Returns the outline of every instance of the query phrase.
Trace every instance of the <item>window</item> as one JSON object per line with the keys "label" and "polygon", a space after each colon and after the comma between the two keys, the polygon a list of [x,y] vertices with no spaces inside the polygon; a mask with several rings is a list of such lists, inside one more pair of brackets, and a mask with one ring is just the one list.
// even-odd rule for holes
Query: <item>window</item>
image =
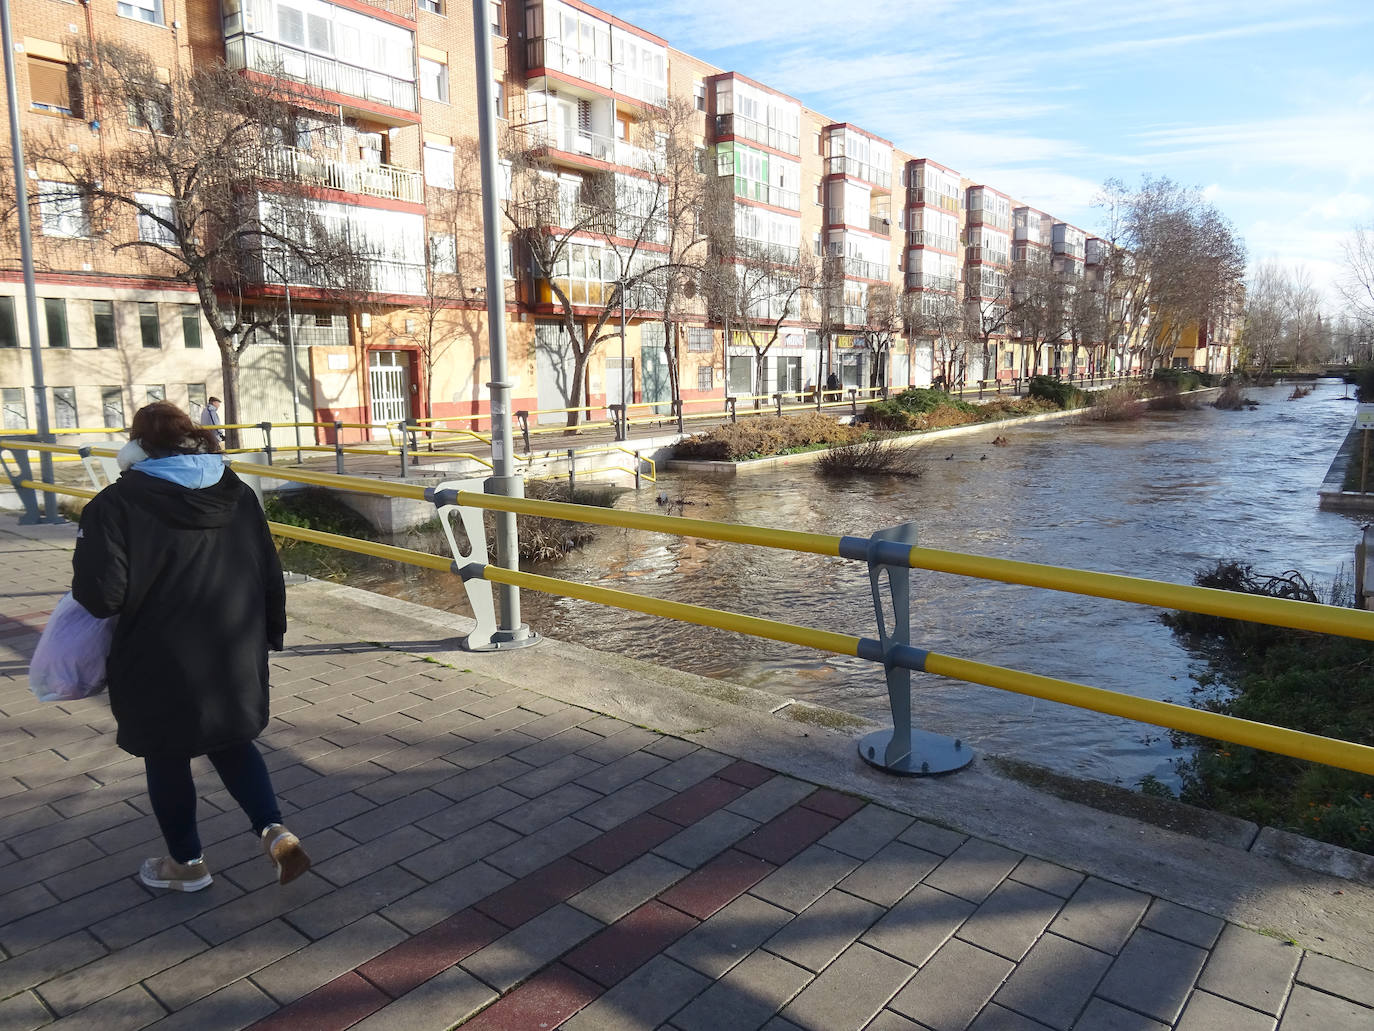
{"label": "window", "polygon": [[31,106],[37,109],[80,118],[83,114],[82,98],[78,68],[74,65],[30,56],[27,61],[31,99]]}
{"label": "window", "polygon": [[423,151],[424,174],[427,185],[450,189],[454,188],[455,183],[454,168],[454,147],[425,143]]}
{"label": "window", "polygon": [[175,236],[172,227],[175,223],[175,214],[172,199],[164,195],[141,193],[135,193],[134,198],[136,204],[142,209],[137,212],[137,221],[140,241],[165,246],[175,245]]}
{"label": "window", "polygon": [[687,331],[687,351],[692,352],[712,352],[714,343],[714,332],[710,328],[702,327],[689,327]]}
{"label": "window", "polygon": [[154,302],[139,302],[139,320],[142,343],[143,348],[157,349],[161,347],[160,330],[160,324],[158,312],[158,305]]}
{"label": "window", "polygon": [[15,300],[13,296],[0,296],[0,348],[10,348],[19,346],[15,313]]}
{"label": "window", "polygon": [[511,239],[508,237],[502,240],[502,269],[504,278],[513,280],[517,277],[516,273],[515,254]]}
{"label": "window", "polygon": [[304,46],[305,40],[305,20],[302,12],[280,3],[277,10],[278,36],[284,42],[297,46]]}
{"label": "window", "polygon": [[159,25],[164,25],[162,5],[162,0],[120,0],[117,4],[117,12],[121,17],[132,18]]}
{"label": "window", "polygon": [[117,340],[113,306],[113,302],[109,300],[94,300],[92,305],[96,343],[97,348],[113,348],[117,346]]}
{"label": "window", "polygon": [[161,133],[170,133],[172,126],[172,104],[170,88],[159,84],[150,84],[139,90],[139,95],[127,99],[127,119],[130,127]]}
{"label": "window", "polygon": [[504,87],[500,80],[496,80],[493,85],[493,99],[496,117],[505,119]]}
{"label": "window", "polygon": [[698,390],[703,391],[710,391],[714,389],[713,376],[714,370],[712,366],[698,366]]}
{"label": "window", "polygon": [[187,385],[188,401],[188,413],[195,422],[199,423],[202,413],[207,401],[207,389],[205,383],[191,383]]}
{"label": "window", "polygon": [[146,389],[146,399],[148,404],[166,400],[166,392],[165,385],[149,385]]}
{"label": "window", "polygon": [[65,298],[45,298],[43,302],[48,340],[48,346],[55,348],[69,348],[69,342],[66,305]]}
{"label": "window", "polygon": [[448,85],[448,70],[446,64],[421,57],[419,61],[420,87],[421,96],[427,99],[445,102],[449,100]]}
{"label": "window", "polygon": [[431,13],[442,14],[442,4],[441,0],[419,0],[419,5],[420,9]]}
{"label": "window", "polygon": [[53,427],[58,428],[73,428],[78,425],[77,418],[76,400],[74,387],[52,387],[52,405]]}
{"label": "window", "polygon": [[9,430],[18,430],[27,429],[27,418],[26,403],[23,388],[4,388],[1,397],[3,404],[3,428]]}
{"label": "window", "polygon": [[815,132],[814,137],[815,153],[818,155],[824,155],[824,148],[822,136],[821,132]]}
{"label": "window", "polygon": [[198,349],[202,347],[200,324],[200,307],[196,305],[181,305],[181,315],[183,340],[185,348]]}
{"label": "window", "polygon": [[457,270],[456,255],[456,237],[452,234],[431,234],[429,238],[430,252],[430,264],[433,272],[441,274],[455,274]]}
{"label": "window", "polygon": [[695,110],[704,112],[706,110],[707,100],[706,86],[703,80],[695,82],[695,96],[694,94]]}
{"label": "window", "polygon": [[497,36],[504,36],[504,3],[499,0],[491,0],[490,5],[490,20],[492,33]]}
{"label": "window", "polygon": [[818,206],[823,205],[823,199],[824,183],[817,183],[814,203]]}
{"label": "window", "polygon": [[72,238],[84,238],[90,236],[90,223],[88,198],[74,184],[41,180],[38,184],[38,197],[42,229],[45,236]]}
{"label": "window", "polygon": [[122,390],[119,386],[101,386],[101,397],[103,417],[103,423],[106,428],[121,428],[125,426]]}

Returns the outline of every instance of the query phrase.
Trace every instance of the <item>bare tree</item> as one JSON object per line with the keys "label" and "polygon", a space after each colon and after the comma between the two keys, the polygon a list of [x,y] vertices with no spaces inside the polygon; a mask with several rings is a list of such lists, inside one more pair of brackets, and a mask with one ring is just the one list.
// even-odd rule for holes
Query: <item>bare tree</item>
{"label": "bare tree", "polygon": [[262,287],[283,276],[324,289],[368,290],[369,256],[324,216],[310,194],[311,180],[297,161],[284,158],[281,142],[296,136],[295,107],[279,87],[241,75],[218,63],[204,63],[163,83],[149,53],[118,43],[102,43],[82,53],[84,99],[109,122],[100,146],[72,147],[60,132],[30,133],[25,145],[33,166],[46,178],[70,185],[44,201],[83,222],[117,254],[128,253],[147,265],[193,287],[220,352],[227,423],[241,421],[238,380],[239,359],[257,329],[270,327],[278,317]]}
{"label": "bare tree", "polygon": [[879,386],[880,372],[886,366],[895,339],[901,331],[903,322],[902,295],[897,288],[888,283],[869,287],[866,298],[866,326],[862,338],[870,356],[869,367],[869,387]]}
{"label": "bare tree", "polygon": [[1338,286],[1349,307],[1352,316],[1367,327],[1374,327],[1374,224],[1356,226],[1350,238],[1344,242],[1343,249],[1346,267]]}
{"label": "bare tree", "polygon": [[969,332],[966,305],[952,292],[928,290],[906,293],[904,299],[904,312],[909,340],[929,338],[932,352],[932,375],[934,380],[946,386],[954,382],[957,372],[966,362],[969,348],[975,338]]}

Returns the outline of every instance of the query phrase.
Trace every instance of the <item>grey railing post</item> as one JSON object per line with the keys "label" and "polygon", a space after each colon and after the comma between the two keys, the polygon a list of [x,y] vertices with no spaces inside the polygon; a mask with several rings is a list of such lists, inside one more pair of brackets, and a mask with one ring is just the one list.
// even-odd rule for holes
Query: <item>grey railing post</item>
{"label": "grey railing post", "polygon": [[777,416],[782,416],[782,402],[783,396],[781,392],[773,394]]}
{"label": "grey railing post", "polygon": [[570,499],[575,489],[575,466],[576,450],[570,447],[567,451],[569,465],[568,470],[568,475],[569,491]]}
{"label": "grey railing post", "polygon": [[398,425],[400,433],[400,456],[401,478],[404,479],[408,477],[408,446],[407,427],[406,423],[403,419]]}
{"label": "grey railing post", "polygon": [[732,423],[737,421],[736,399],[733,395],[726,398],[728,414]]}
{"label": "grey railing post", "polygon": [[334,424],[335,432],[335,442],[336,472],[340,475],[345,475],[345,470],[343,444],[341,438],[343,426],[342,421],[336,420]]}
{"label": "grey railing post", "polygon": [[854,417],[857,417],[857,396],[858,392],[856,388],[851,388],[850,390],[851,412]]}
{"label": "grey railing post", "polygon": [[[8,448],[0,448],[0,464],[3,464],[4,470],[23,507],[23,512],[19,519],[19,525],[34,525],[45,521],[39,509],[38,491],[30,487],[21,487],[20,483],[26,481],[32,482],[32,469],[28,456],[28,452],[17,447],[11,447],[10,451],[16,466],[15,472],[10,470],[9,463],[2,452]],[[36,436],[22,439],[35,440]]]}
{"label": "grey railing post", "polygon": [[531,448],[529,428],[529,413],[527,410],[517,411],[516,415],[519,422],[525,448],[526,454],[531,452]]}
{"label": "grey railing post", "polygon": [[636,450],[634,453],[635,463],[635,489],[638,491],[641,487],[641,471],[642,463],[640,451]]}
{"label": "grey railing post", "polygon": [[258,424],[264,435],[264,450],[268,465],[273,465],[273,449],[271,439],[271,434],[272,424],[268,421]]}

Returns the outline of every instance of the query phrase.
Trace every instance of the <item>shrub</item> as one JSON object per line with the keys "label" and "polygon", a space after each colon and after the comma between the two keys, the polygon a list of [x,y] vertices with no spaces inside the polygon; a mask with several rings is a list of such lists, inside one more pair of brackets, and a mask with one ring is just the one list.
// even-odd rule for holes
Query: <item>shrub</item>
{"label": "shrub", "polygon": [[[521,559],[529,561],[547,561],[559,558],[594,538],[595,532],[593,525],[543,516],[517,515],[517,529]],[[571,492],[564,481],[532,480],[525,483],[526,497],[544,501],[570,502],[575,504],[612,507],[617,490],[607,487],[579,488]],[[494,515],[488,524],[488,541],[494,540]]]}
{"label": "shrub", "polygon": [[732,461],[783,454],[819,447],[855,443],[863,437],[862,431],[854,427],[842,425],[831,417],[812,412],[790,417],[765,416],[748,418],[740,422],[721,425],[706,432],[689,437],[674,446],[674,457],[681,459]]}
{"label": "shrub", "polygon": [[1085,402],[1085,396],[1082,391],[1057,377],[1039,375],[1031,378],[1027,386],[1027,392],[1030,397],[1050,401],[1061,409],[1081,407]]}
{"label": "shrub", "polygon": [[1215,385],[1216,377],[1211,374],[1191,369],[1177,369],[1160,367],[1152,373],[1152,381],[1157,385],[1179,391],[1190,391]]}
{"label": "shrub", "polygon": [[1255,407],[1258,403],[1245,397],[1239,384],[1232,382],[1224,386],[1218,396],[1211,404],[1218,409],[1235,411]]}
{"label": "shrub", "polygon": [[1374,401],[1374,364],[1364,364],[1357,369],[1354,375],[1354,381],[1356,385],[1356,400],[1360,402],[1369,402]]}
{"label": "shrub", "polygon": [[987,417],[980,407],[952,396],[943,391],[927,388],[910,388],[886,400],[869,404],[864,411],[864,420],[881,429],[910,431],[961,425],[980,421]]}
{"label": "shrub", "polygon": [[1126,421],[1142,417],[1147,408],[1138,388],[1129,386],[1117,386],[1092,394],[1089,418],[1098,421]]}
{"label": "shrub", "polygon": [[920,448],[911,445],[895,444],[879,439],[870,439],[856,444],[828,449],[816,462],[816,472],[821,476],[874,475],[897,475],[912,479],[918,479],[924,472],[924,463]]}

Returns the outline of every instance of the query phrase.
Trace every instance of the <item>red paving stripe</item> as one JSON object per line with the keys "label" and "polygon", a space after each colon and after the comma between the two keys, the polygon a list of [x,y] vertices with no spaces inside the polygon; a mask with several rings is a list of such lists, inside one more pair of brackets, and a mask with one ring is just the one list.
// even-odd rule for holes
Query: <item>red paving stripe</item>
{"label": "red paving stripe", "polygon": [[780,866],[821,838],[841,822],[836,818],[801,806],[795,806],[757,829],[737,844],[736,848],[740,851]]}
{"label": "red paving stripe", "polygon": [[601,872],[570,857],[562,857],[488,896],[475,904],[474,908],[513,929],[569,898],[601,879]]}
{"label": "red paving stripe", "polygon": [[699,921],[684,913],[652,899],[609,926],[564,956],[562,962],[576,971],[586,975],[607,988],[615,985],[698,925]]}
{"label": "red paving stripe", "polygon": [[508,928],[473,909],[465,909],[423,932],[397,945],[357,968],[357,972],[394,999],[417,987],[425,981],[466,958],[505,934]]}
{"label": "red paving stripe", "polygon": [[378,1010],[391,1001],[384,993],[361,977],[353,970],[338,977],[305,996],[278,1010],[252,1026],[253,1031],[342,1031]]}
{"label": "red paving stripe", "polygon": [[671,821],[683,827],[688,826],[745,794],[748,789],[740,785],[712,777],[701,782],[648,810],[652,815]]}
{"label": "red paving stripe", "polygon": [[773,864],[731,849],[727,851],[681,880],[658,896],[660,901],[700,920],[705,920],[764,878],[776,868]]}
{"label": "red paving stripe", "polygon": [[600,996],[603,990],[593,981],[558,963],[523,984],[462,1025],[463,1031],[545,1031],[556,1027]]}
{"label": "red paving stripe", "polygon": [[714,775],[718,778],[742,785],[747,788],[753,788],[761,785],[774,776],[773,771],[743,760],[739,760],[719,771]]}
{"label": "red paving stripe", "polygon": [[840,820],[846,819],[868,804],[861,799],[826,788],[817,790],[800,802],[801,806],[833,817]]}
{"label": "red paving stripe", "polygon": [[597,837],[572,853],[573,858],[594,868],[604,874],[612,873],[679,832],[681,826],[655,815],[645,813],[631,819]]}

